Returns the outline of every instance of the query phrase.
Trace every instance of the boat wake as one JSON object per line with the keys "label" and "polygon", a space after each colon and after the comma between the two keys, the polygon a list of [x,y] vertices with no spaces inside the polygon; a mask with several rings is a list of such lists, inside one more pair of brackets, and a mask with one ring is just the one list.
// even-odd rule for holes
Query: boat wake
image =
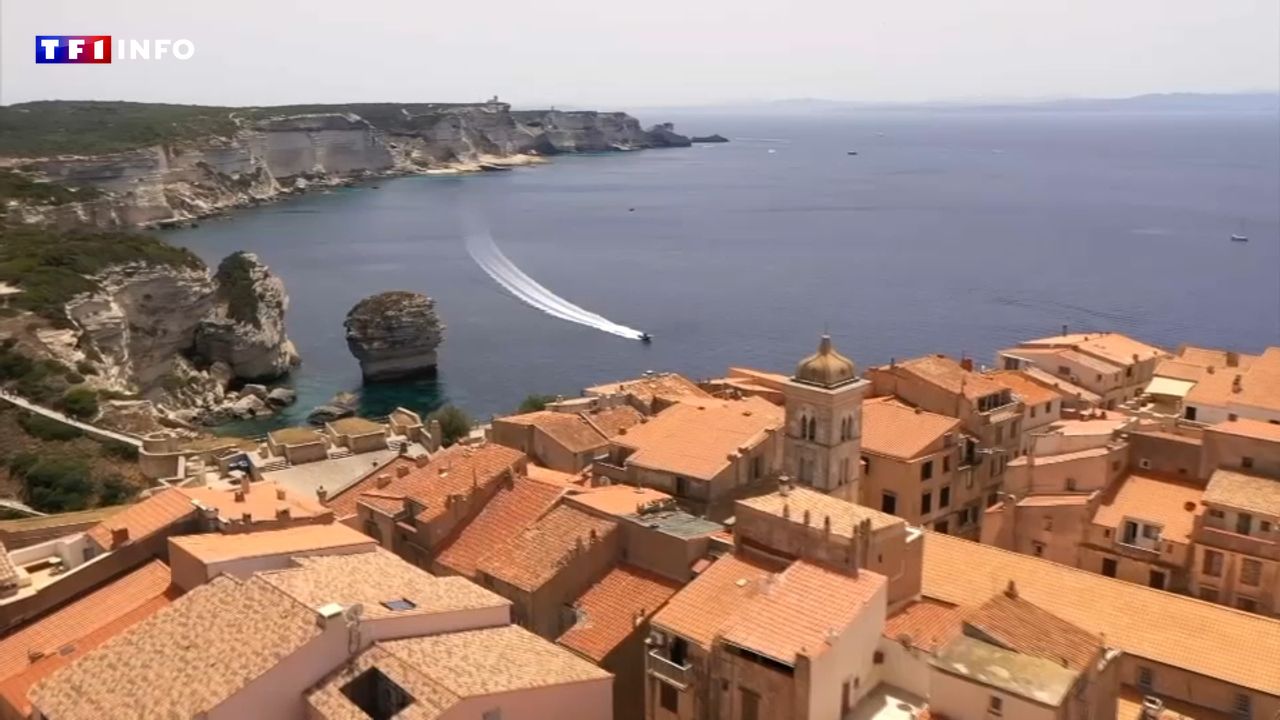
{"label": "boat wake", "polygon": [[489,234],[482,230],[471,230],[467,236],[466,245],[469,254],[485,273],[519,300],[551,316],[629,339],[638,340],[644,337],[644,332],[611,321],[595,313],[590,312],[560,297],[528,276],[503,254]]}

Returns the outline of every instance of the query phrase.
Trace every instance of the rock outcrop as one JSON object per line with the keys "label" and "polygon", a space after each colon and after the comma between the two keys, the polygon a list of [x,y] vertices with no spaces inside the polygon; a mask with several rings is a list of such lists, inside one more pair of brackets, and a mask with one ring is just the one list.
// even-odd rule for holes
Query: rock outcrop
{"label": "rock outcrop", "polygon": [[[251,254],[237,253],[224,260],[217,275],[200,266],[151,265],[139,263],[115,266],[92,277],[98,289],[75,298],[65,306],[72,336],[45,345],[62,363],[92,366],[91,381],[97,388],[140,396],[152,402],[162,414],[173,414],[185,422],[243,417],[250,408],[234,410],[229,406],[241,399],[226,392],[229,385],[238,381],[274,379],[286,374],[299,360],[285,332],[283,315],[288,301],[282,284]],[[266,410],[254,407],[253,415]]]}
{"label": "rock outcrop", "polygon": [[725,137],[718,134],[713,134],[708,136],[695,136],[690,138],[690,142],[695,144],[714,143],[726,143],[730,141]]}
{"label": "rock outcrop", "polygon": [[355,394],[347,392],[339,392],[325,404],[316,407],[308,414],[308,422],[314,425],[322,425],[331,421],[354,416],[359,405],[359,399]]}
{"label": "rock outcrop", "polygon": [[620,112],[538,110],[513,112],[508,104],[493,101],[475,104],[357,104],[325,107],[326,112],[269,116],[271,109],[229,110],[236,129],[229,137],[209,136],[100,155],[0,158],[0,164],[19,164],[48,180],[103,191],[96,199],[48,207],[16,206],[12,213],[18,220],[65,226],[87,223],[99,226],[161,225],[184,222],[231,208],[256,204],[316,186],[340,184],[377,175],[473,171],[537,162],[542,155],[689,146],[689,140],[665,124],[645,130],[635,118]]}
{"label": "rock outcrop", "polygon": [[444,328],[436,314],[433,300],[423,294],[404,291],[391,291],[368,297],[356,304],[348,314],[344,324],[349,349],[359,362],[364,381],[384,381],[429,374],[435,370],[437,362],[436,350],[442,340]]}

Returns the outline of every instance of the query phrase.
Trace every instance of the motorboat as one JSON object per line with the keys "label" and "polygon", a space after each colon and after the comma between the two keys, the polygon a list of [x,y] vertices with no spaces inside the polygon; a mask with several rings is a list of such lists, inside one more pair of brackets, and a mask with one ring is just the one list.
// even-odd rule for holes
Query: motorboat
{"label": "motorboat", "polygon": [[639,339],[642,343],[646,344],[650,344],[652,341],[652,336],[647,333],[642,333]]}

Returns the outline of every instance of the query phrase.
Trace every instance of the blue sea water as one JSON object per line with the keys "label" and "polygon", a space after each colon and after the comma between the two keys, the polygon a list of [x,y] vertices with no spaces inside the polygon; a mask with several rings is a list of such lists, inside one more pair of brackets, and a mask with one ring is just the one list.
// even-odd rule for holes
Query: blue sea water
{"label": "blue sea water", "polygon": [[[677,149],[556,158],[545,166],[468,176],[399,178],[252,209],[165,236],[213,263],[235,249],[256,252],[284,279],[291,298],[287,327],[305,362],[288,382],[299,390],[300,404],[278,419],[239,431],[301,421],[310,408],[341,390],[360,390],[359,368],[345,346],[342,322],[351,305],[369,294],[392,289],[418,290],[434,297],[447,327],[436,380],[371,386],[362,391],[364,412],[381,415],[399,403],[424,411],[452,401],[479,418],[513,409],[528,392],[575,394],[584,386],[660,369],[708,378],[738,364],[788,371],[828,328],[840,349],[863,366],[937,351],[990,363],[995,350],[1021,339],[1071,329],[1114,329],[1170,348],[1185,342],[1252,350],[1280,341],[1280,117],[1269,113],[1125,114],[1082,112],[874,112],[854,116],[765,117],[689,115],[675,118],[683,132],[725,134],[732,143]],[[504,253],[527,274],[576,305],[655,336],[648,346],[545,315],[508,295],[471,260],[464,246],[464,215],[481,217]],[[1243,228],[1250,243],[1227,240]]]}

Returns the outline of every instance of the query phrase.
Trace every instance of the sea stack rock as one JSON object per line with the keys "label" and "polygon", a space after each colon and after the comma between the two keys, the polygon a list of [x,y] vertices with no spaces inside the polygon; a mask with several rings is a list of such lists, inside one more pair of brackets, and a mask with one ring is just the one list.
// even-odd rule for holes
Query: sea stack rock
{"label": "sea stack rock", "polygon": [[213,307],[196,328],[194,347],[195,354],[207,363],[224,362],[230,367],[235,377],[247,380],[269,380],[283,376],[300,363],[294,344],[286,336],[284,318],[289,300],[282,282],[253,253],[237,252],[225,258],[220,264],[213,278],[216,288]]}
{"label": "sea stack rock", "polygon": [[422,294],[404,291],[391,291],[365,298],[355,305],[348,314],[344,324],[349,349],[360,363],[364,381],[373,382],[408,378],[434,372],[437,362],[436,349],[442,340],[444,328],[436,314],[434,300]]}

